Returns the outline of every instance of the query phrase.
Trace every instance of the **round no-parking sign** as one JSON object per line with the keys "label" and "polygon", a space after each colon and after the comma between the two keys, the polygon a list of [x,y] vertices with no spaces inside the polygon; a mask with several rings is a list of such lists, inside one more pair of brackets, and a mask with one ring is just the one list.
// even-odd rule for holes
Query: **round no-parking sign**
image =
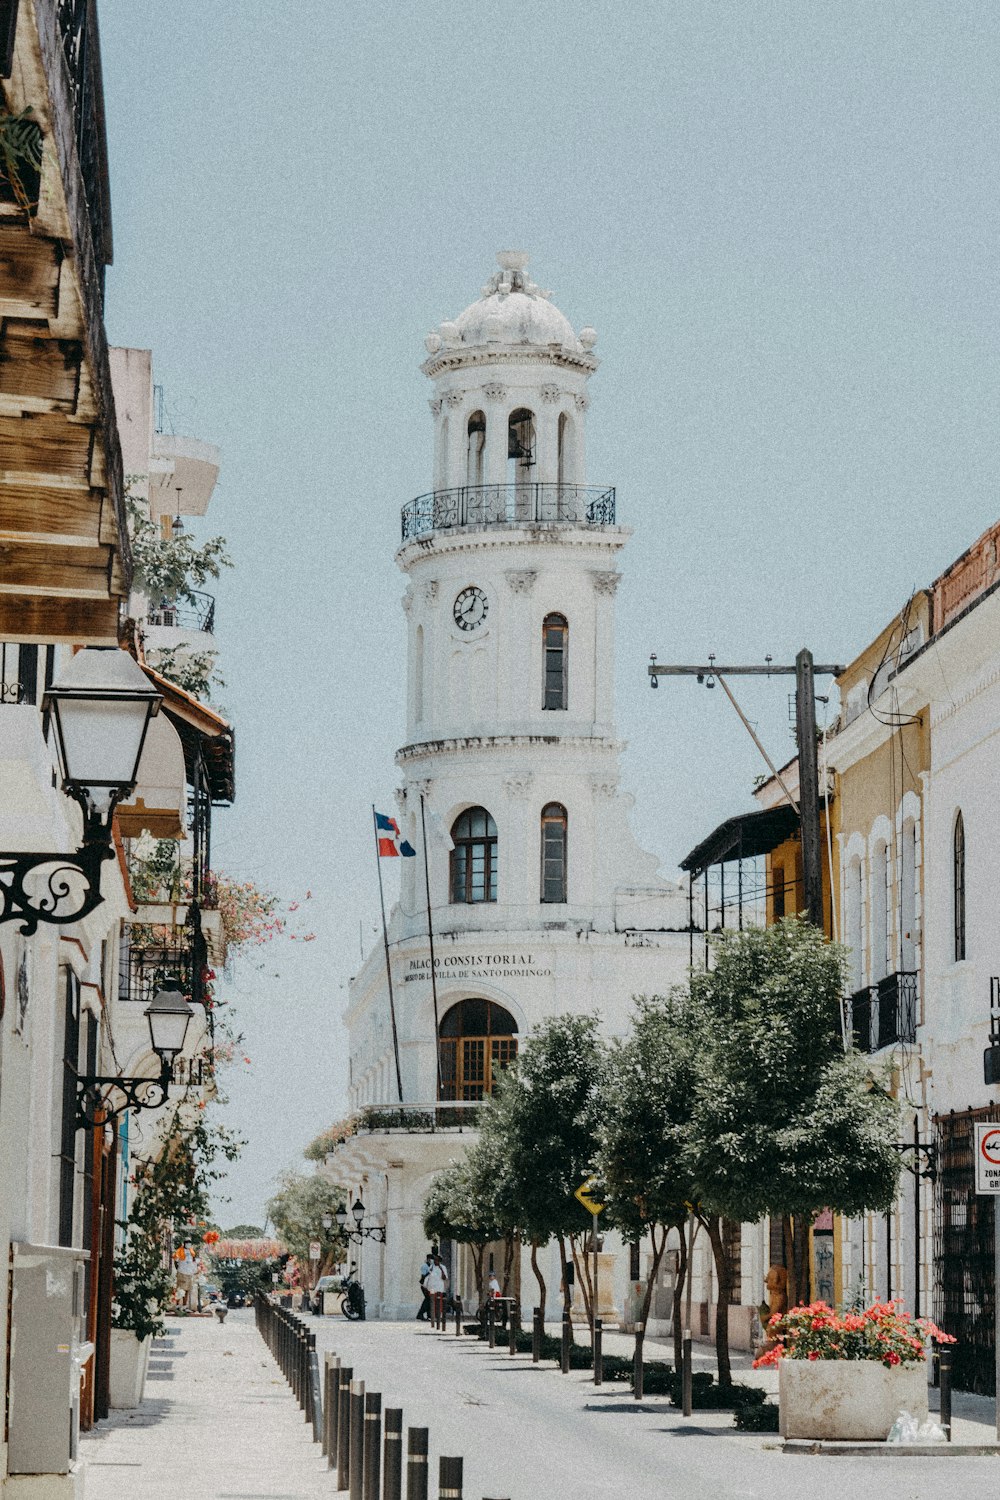
{"label": "round no-parking sign", "polygon": [[977,1124],[975,1128],[976,1136],[976,1192],[982,1194],[1000,1194],[1000,1124]]}

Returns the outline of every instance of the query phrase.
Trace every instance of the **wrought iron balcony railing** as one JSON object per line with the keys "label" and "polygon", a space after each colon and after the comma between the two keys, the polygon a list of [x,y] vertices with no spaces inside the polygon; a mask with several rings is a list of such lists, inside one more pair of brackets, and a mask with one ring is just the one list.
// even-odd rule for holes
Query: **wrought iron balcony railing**
{"label": "wrought iron balcony railing", "polygon": [[371,1133],[389,1131],[399,1131],[411,1133],[431,1133],[444,1130],[476,1129],[481,1104],[465,1102],[431,1103],[365,1106],[360,1112],[357,1127],[358,1133]]}
{"label": "wrought iron balcony railing", "polygon": [[147,619],[149,625],[195,630],[210,633],[214,630],[215,600],[213,596],[200,591],[191,591],[191,595],[183,601],[161,601],[157,607],[149,609]]}
{"label": "wrought iron balcony railing", "polygon": [[554,483],[527,483],[469,486],[436,491],[415,498],[402,508],[402,539],[404,543],[435,531],[467,526],[504,527],[558,524],[609,526],[615,524],[615,489]]}
{"label": "wrought iron balcony railing", "polygon": [[0,704],[34,705],[37,700],[37,689],[39,649],[35,644],[16,644],[1,642],[0,647]]}
{"label": "wrought iron balcony railing", "polygon": [[110,199],[104,114],[103,86],[96,14],[96,0],[57,0],[56,16],[68,73],[74,118],[73,127],[102,295],[104,283],[104,269],[111,259]]}
{"label": "wrought iron balcony railing", "polygon": [[895,972],[853,994],[848,1001],[851,1028],[855,1044],[860,1051],[872,1053],[897,1043],[913,1044],[916,1040],[918,985],[917,972]]}
{"label": "wrought iron balcony railing", "polygon": [[157,989],[163,986],[168,980],[177,981],[184,993],[192,997],[193,954],[191,944],[146,946],[140,947],[123,944],[120,952],[118,998],[122,1001],[139,1002],[148,1005]]}

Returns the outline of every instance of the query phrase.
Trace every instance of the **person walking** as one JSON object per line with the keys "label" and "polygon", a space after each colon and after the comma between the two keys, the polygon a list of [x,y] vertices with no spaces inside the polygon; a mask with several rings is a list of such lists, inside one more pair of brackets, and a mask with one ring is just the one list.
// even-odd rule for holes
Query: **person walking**
{"label": "person walking", "polygon": [[446,1268],[438,1255],[434,1255],[425,1283],[426,1289],[430,1297],[432,1309],[432,1320],[436,1323],[442,1322],[444,1315],[444,1299],[449,1280]]}
{"label": "person walking", "polygon": [[416,1321],[425,1321],[429,1316],[431,1308],[430,1295],[426,1286],[426,1280],[431,1268],[434,1257],[434,1251],[430,1249],[420,1267],[419,1280],[422,1301],[416,1317]]}

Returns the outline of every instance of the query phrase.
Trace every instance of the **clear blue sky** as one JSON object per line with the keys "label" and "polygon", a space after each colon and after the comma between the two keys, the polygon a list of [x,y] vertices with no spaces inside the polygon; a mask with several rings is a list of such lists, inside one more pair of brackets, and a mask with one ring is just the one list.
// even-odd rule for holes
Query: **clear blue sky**
{"label": "clear blue sky", "polygon": [[[100,0],[116,243],[107,301],[111,340],[151,348],[176,429],[220,443],[225,461],[208,528],[226,533],[238,567],[218,588],[225,705],[238,724],[238,805],[217,819],[217,862],[298,899],[311,887],[316,943],[265,949],[263,966],[241,965],[235,985],[253,1067],[233,1080],[231,1117],[250,1139],[223,1218],[257,1217],[277,1171],[344,1106],[343,986],[377,917],[369,804],[391,807],[404,698],[403,581],[393,562],[400,504],[431,486],[428,385],[418,371],[424,333],[474,299],[501,246],[529,249],[532,271],[574,323],[599,330],[588,443],[590,479],[617,485],[621,518],[634,529],[618,597],[618,711],[637,830],[667,871],[724,816],[746,808],[759,759],[722,697],[686,683],[649,693],[646,659],[791,657],[806,642],[820,659],[850,659],[916,587],[926,584],[997,517],[998,28],[996,2],[735,0],[344,4],[342,0],[218,3]],[[791,753],[784,686],[747,689],[747,705],[776,757]]]}

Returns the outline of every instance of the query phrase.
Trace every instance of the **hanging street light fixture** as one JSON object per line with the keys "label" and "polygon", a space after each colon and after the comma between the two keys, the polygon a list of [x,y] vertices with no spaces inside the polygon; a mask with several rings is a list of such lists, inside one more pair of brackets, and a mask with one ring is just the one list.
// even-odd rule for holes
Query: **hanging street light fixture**
{"label": "hanging street light fixture", "polygon": [[385,1243],[385,1230],[383,1226],[377,1225],[363,1226],[366,1209],[359,1194],[349,1212],[354,1219],[355,1229],[348,1228],[348,1210],[343,1203],[336,1209],[335,1216],[339,1228],[347,1240],[360,1244],[367,1237],[378,1243]]}
{"label": "hanging street light fixture", "polygon": [[112,822],[116,805],[134,790],[149,721],[158,711],[162,700],[132,656],[117,647],[88,647],[76,653],[43,696],[46,732],[52,728],[63,791],[83,808],[83,844],[75,853],[0,853],[0,922],[20,920],[20,933],[30,937],[41,923],[63,925],[81,920],[101,904],[100,877],[103,860],[113,857]]}
{"label": "hanging street light fixture", "polygon": [[[175,1058],[182,1052],[194,1011],[175,980],[168,980],[154,995],[144,1012],[149,1029],[152,1048],[160,1059],[161,1068],[158,1076],[135,1077],[80,1075],[77,1080],[77,1128],[95,1126],[101,1117],[106,1122],[129,1109],[158,1109],[167,1101]],[[115,1103],[109,1093],[116,1090],[121,1099]]]}

